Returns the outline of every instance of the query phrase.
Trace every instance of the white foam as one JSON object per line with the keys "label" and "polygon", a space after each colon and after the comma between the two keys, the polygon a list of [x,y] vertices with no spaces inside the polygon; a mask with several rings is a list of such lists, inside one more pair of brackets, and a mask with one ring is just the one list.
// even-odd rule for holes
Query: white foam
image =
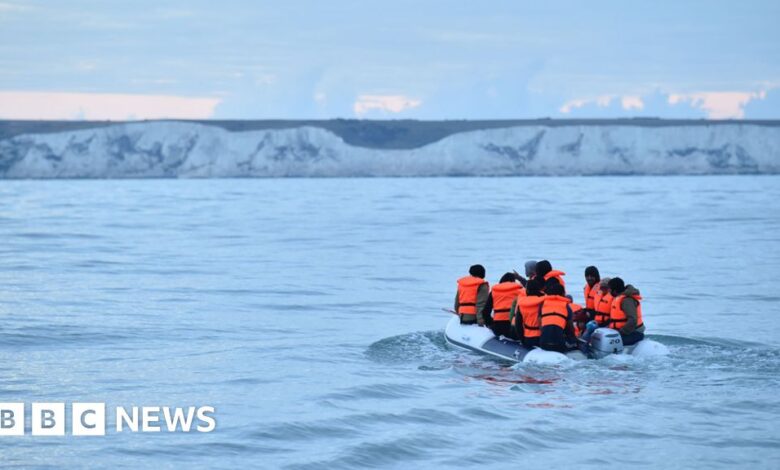
{"label": "white foam", "polygon": [[659,342],[647,339],[644,339],[636,344],[631,353],[632,356],[639,357],[647,357],[664,356],[669,355],[670,352],[667,346]]}
{"label": "white foam", "polygon": [[524,363],[543,364],[565,364],[573,361],[565,355],[561,353],[534,348],[526,354],[523,360]]}

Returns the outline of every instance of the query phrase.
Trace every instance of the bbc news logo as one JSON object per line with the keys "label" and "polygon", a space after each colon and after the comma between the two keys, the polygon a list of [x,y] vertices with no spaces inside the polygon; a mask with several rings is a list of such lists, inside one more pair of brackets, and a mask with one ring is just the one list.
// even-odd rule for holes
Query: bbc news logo
{"label": "bbc news logo", "polygon": [[[210,406],[179,408],[181,407],[135,406],[127,408],[119,406],[114,409],[114,428],[116,432],[197,432],[206,433],[211,432],[216,428],[215,409]],[[70,433],[74,436],[105,436],[107,427],[106,403],[74,403],[70,407]],[[30,403],[30,431],[33,436],[64,436],[66,432],[67,416],[65,403]],[[25,432],[25,403],[0,403],[0,436],[23,436]]]}

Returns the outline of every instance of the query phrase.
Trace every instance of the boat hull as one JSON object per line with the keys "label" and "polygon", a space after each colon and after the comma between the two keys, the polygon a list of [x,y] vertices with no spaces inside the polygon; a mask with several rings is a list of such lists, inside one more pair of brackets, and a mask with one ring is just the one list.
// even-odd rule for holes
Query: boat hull
{"label": "boat hull", "polygon": [[[504,338],[497,338],[489,328],[472,324],[468,325],[461,324],[459,317],[452,315],[445,329],[445,338],[448,343],[457,347],[512,362],[560,363],[568,359],[581,360],[588,358],[587,345],[581,350],[572,350],[564,354],[556,352],[543,350],[539,348],[527,349],[519,342]],[[631,354],[637,356],[656,356],[668,354],[668,349],[662,344],[651,340],[645,339],[634,345],[625,347],[622,351],[623,354]]]}

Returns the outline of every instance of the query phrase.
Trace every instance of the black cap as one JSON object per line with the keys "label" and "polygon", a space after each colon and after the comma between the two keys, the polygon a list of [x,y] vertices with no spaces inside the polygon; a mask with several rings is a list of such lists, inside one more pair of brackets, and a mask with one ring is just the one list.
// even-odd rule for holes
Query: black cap
{"label": "black cap", "polygon": [[553,270],[551,264],[548,260],[543,260],[536,263],[536,277],[542,278],[548,273]]}
{"label": "black cap", "polygon": [[477,265],[472,265],[469,269],[469,274],[476,277],[484,279],[486,274],[486,270],[485,270],[484,266],[483,266],[479,264],[475,264]]}
{"label": "black cap", "polygon": [[608,284],[610,291],[614,291],[618,293],[622,293],[625,289],[625,285],[623,280],[619,277],[615,277],[610,280]]}
{"label": "black cap", "polygon": [[565,295],[565,290],[563,286],[559,283],[557,279],[553,278],[547,281],[544,286],[544,292],[548,295],[558,295],[562,296]]}
{"label": "black cap", "polygon": [[596,266],[588,266],[585,270],[584,274],[586,277],[591,276],[595,277],[597,282],[600,281],[600,274]]}
{"label": "black cap", "polygon": [[529,279],[526,285],[526,294],[529,296],[542,296],[543,294],[542,289],[543,285],[537,278]]}

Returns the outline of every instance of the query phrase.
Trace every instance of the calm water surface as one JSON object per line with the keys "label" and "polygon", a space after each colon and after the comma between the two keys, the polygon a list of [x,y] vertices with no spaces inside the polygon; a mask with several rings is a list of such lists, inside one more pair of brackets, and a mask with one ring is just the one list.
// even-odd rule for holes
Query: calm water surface
{"label": "calm water surface", "polygon": [[[81,401],[107,402],[108,407],[140,405],[215,406],[218,428],[210,434],[118,434],[110,428],[106,437],[1,438],[0,453],[4,465],[176,467],[197,463],[211,467],[308,468],[506,468],[506,464],[545,467],[555,465],[734,468],[778,468],[780,464],[780,299],[776,285],[780,272],[780,176],[733,177],[509,178],[64,181],[0,181],[0,402]],[[547,258],[564,271],[576,299],[580,299],[584,266],[595,263],[605,275],[620,275],[641,290],[648,333],[671,348],[670,357],[639,360],[630,357],[575,363],[562,367],[512,366],[449,348],[441,337],[457,279],[474,262],[486,265],[491,283],[529,258]]]}

